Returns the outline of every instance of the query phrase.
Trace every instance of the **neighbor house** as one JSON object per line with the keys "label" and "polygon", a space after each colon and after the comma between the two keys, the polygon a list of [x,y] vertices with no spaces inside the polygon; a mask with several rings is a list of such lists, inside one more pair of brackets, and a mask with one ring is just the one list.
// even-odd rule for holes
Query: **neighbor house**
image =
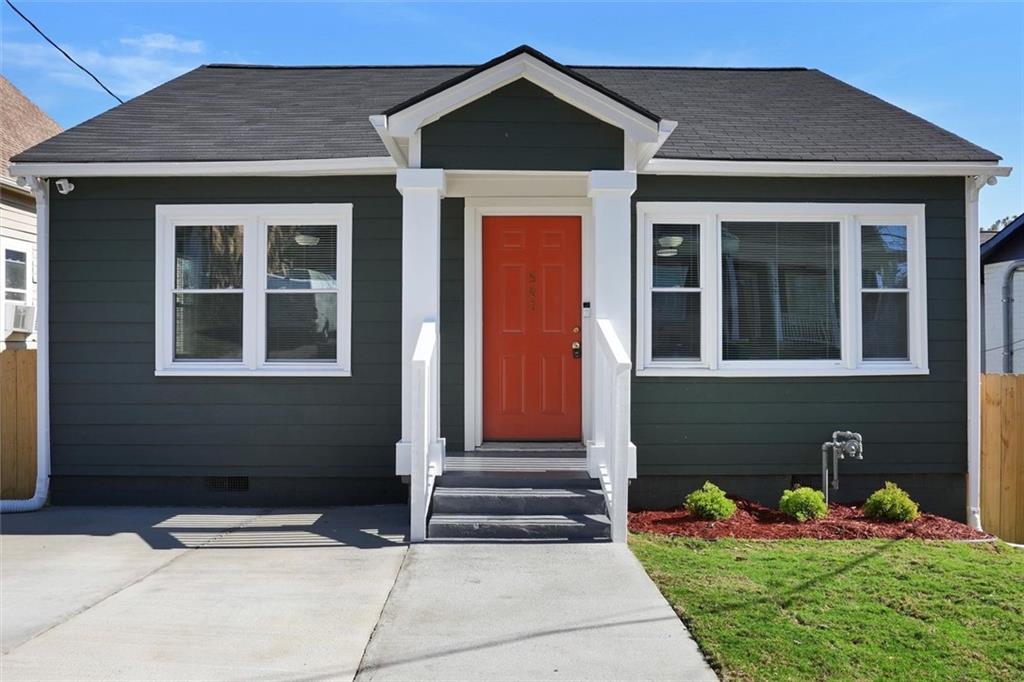
{"label": "neighbor house", "polygon": [[1000,230],[987,236],[983,231],[983,243],[980,250],[982,273],[982,371],[988,373],[1024,373],[1024,212]]}
{"label": "neighbor house", "polygon": [[839,428],[863,433],[865,460],[844,465],[839,498],[860,498],[889,479],[903,485],[930,510],[978,523],[979,325],[978,190],[1008,172],[995,154],[815,69],[564,66],[525,45],[480,66],[336,67],[205,65],[16,157],[16,168],[48,203],[49,259],[40,245],[40,340],[41,470],[51,463],[53,503],[298,504],[410,502],[411,536],[624,537],[626,507],[670,506],[708,478],[737,494],[772,502],[794,482],[819,485],[820,446]]}
{"label": "neighbor house", "polygon": [[35,200],[32,192],[16,182],[9,169],[11,156],[61,132],[60,126],[26,97],[7,79],[0,75],[0,257],[0,302],[0,352],[8,347],[34,347],[36,213]]}

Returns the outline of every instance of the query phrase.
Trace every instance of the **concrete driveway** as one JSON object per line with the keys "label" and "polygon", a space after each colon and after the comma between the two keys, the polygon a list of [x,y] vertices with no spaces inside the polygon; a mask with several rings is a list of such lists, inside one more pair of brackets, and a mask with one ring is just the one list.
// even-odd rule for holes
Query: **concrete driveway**
{"label": "concrete driveway", "polygon": [[33,514],[5,515],[2,520],[0,591],[2,599],[0,678],[6,680],[164,679],[241,680],[352,680],[403,560],[407,510],[403,505],[306,511],[51,507]]}
{"label": "concrete driveway", "polygon": [[50,508],[31,514],[3,515],[0,542],[0,679],[6,682],[29,680],[436,680],[521,679],[544,680],[715,680],[690,635],[626,547],[609,544],[405,544],[406,506],[380,506],[307,510],[112,508]]}

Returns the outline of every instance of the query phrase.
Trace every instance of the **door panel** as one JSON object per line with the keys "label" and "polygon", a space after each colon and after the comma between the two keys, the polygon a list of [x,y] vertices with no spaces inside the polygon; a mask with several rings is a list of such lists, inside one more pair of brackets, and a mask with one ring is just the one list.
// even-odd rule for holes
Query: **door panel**
{"label": "door panel", "polygon": [[579,440],[581,436],[581,393],[582,359],[573,357],[572,344],[581,341],[582,286],[581,281],[581,218],[570,216],[541,217],[497,216],[483,219],[483,434],[485,440]]}

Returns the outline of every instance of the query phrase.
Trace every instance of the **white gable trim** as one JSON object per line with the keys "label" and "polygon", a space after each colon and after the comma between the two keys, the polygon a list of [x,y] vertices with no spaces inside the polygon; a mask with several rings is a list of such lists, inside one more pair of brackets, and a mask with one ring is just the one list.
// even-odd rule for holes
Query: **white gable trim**
{"label": "white gable trim", "polygon": [[546,90],[555,96],[601,120],[624,130],[627,135],[638,144],[658,142],[660,135],[659,124],[584,83],[569,76],[528,54],[520,54],[509,59],[387,117],[387,130],[392,137],[409,138],[419,129],[443,116],[516,80],[523,78]]}

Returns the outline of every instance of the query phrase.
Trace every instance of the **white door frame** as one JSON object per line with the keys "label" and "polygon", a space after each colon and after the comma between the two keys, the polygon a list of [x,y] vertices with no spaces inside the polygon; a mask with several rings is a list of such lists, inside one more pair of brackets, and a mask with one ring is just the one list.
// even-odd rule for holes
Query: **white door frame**
{"label": "white door frame", "polygon": [[[469,197],[465,199],[464,247],[464,449],[470,452],[483,443],[483,301],[482,242],[483,220],[484,216],[580,216],[582,225],[582,299],[584,303],[593,301],[594,284],[593,249],[594,244],[592,202],[588,197]],[[592,348],[592,308],[583,310],[582,319],[583,364],[582,373],[582,442],[591,438],[591,393],[593,362],[588,349]]]}

